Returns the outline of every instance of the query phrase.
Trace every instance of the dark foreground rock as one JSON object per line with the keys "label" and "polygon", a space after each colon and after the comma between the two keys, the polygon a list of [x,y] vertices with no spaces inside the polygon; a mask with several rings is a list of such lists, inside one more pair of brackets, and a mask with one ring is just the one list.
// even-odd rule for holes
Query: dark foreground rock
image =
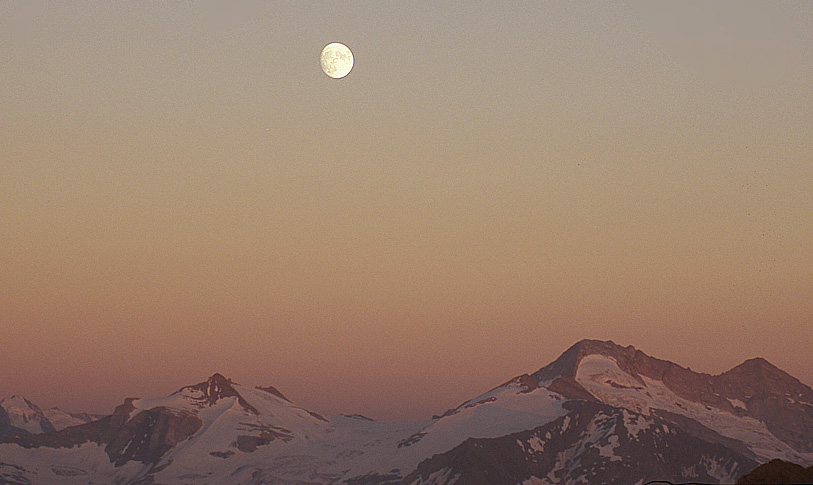
{"label": "dark foreground rock", "polygon": [[813,484],[813,467],[804,468],[800,465],[777,459],[775,459],[759,466],[749,473],[741,477],[737,482],[738,485],[755,485],[770,484],[774,485],[795,484]]}

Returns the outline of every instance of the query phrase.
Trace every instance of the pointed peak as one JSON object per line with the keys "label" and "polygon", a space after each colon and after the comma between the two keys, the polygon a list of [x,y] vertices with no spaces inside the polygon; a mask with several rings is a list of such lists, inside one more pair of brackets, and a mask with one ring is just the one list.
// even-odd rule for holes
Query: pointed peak
{"label": "pointed peak", "polygon": [[787,375],[788,377],[792,377],[762,357],[756,357],[758,358],[747,359],[742,363],[726,372],[722,375],[734,376],[735,375],[751,375],[753,378],[755,375],[768,376],[775,378]]}
{"label": "pointed peak", "polygon": [[757,358],[748,359],[743,362],[740,366],[750,367],[773,368],[778,368],[767,360],[761,357],[755,357]]}
{"label": "pointed peak", "polygon": [[201,407],[214,405],[221,399],[231,397],[237,397],[239,403],[245,410],[254,414],[259,414],[257,410],[245,400],[235,388],[236,383],[225,377],[219,373],[215,373],[205,381],[194,385],[185,387],[177,392],[182,392],[186,390],[200,393],[192,398],[197,401]]}
{"label": "pointed peak", "polygon": [[213,375],[208,378],[208,382],[216,383],[224,385],[230,385],[235,383],[230,379],[228,378],[219,373],[214,373]]}
{"label": "pointed peak", "polygon": [[757,394],[763,395],[770,394],[781,396],[797,396],[801,402],[813,402],[813,389],[763,358],[753,358],[748,360],[724,373],[714,377],[715,381],[741,400]]}
{"label": "pointed peak", "polygon": [[232,395],[237,392],[233,387],[233,383],[228,379],[219,373],[215,373],[204,381],[191,386],[188,386],[182,389],[190,389],[202,392],[204,396],[213,398],[216,400],[220,397],[224,397],[227,395]]}
{"label": "pointed peak", "polygon": [[4,399],[0,399],[0,404],[13,405],[22,407],[26,407],[34,411],[41,411],[39,407],[35,404],[24,397],[19,395],[13,395]]}

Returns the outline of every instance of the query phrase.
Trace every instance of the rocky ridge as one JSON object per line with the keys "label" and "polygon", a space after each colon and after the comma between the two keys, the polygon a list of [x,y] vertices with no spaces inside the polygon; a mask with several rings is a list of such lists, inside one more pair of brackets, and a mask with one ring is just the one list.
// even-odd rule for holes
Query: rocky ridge
{"label": "rocky ridge", "polygon": [[375,484],[392,483],[526,483],[621,482],[657,479],[729,483],[758,464],[776,458],[813,465],[811,449],[811,389],[763,359],[752,359],[718,376],[699,373],[611,342],[584,340],[567,350],[557,359],[532,374],[523,374],[427,421],[412,423],[382,423],[354,415],[322,416],[295,405],[273,386],[246,388],[216,373],[204,382],[185,387],[164,398],[126,400],[111,416],[54,432],[29,434],[12,427],[0,411],[0,430],[10,431],[0,441],[0,481],[18,476],[37,484],[74,474],[80,484],[92,477],[97,481],[153,481],[160,483],[266,482]]}

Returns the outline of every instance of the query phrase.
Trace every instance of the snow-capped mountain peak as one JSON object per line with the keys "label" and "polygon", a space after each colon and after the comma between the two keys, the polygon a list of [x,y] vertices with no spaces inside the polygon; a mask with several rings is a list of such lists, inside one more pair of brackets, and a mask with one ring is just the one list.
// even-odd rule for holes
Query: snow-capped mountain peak
{"label": "snow-capped mountain peak", "polygon": [[[749,378],[742,374],[733,380],[731,374],[714,376],[696,373],[672,363],[657,360],[636,351],[634,360],[626,358],[631,354],[624,349],[620,354],[593,353],[580,357],[574,378],[579,385],[602,403],[650,416],[670,416],[686,425],[688,420],[723,437],[743,442],[755,456],[766,459],[779,458],[804,463],[813,463],[813,412],[784,395],[773,392],[774,384],[762,385],[759,375]],[[796,395],[808,396],[810,389],[800,385],[780,388]],[[765,362],[757,365],[766,369]]]}
{"label": "snow-capped mountain peak", "polygon": [[39,407],[27,399],[21,396],[14,395],[10,397],[0,400],[0,405],[5,411],[9,419],[10,426],[19,430],[32,434],[55,431],[54,426]]}
{"label": "snow-capped mountain peak", "polygon": [[231,380],[218,373],[215,373],[205,381],[200,383],[182,388],[176,393],[195,401],[198,407],[214,406],[221,399],[232,397],[236,397],[239,404],[246,411],[254,414],[258,414],[257,409],[247,402],[239,392],[235,388]]}
{"label": "snow-capped mountain peak", "polygon": [[[289,401],[276,387],[246,387],[218,374],[164,397],[126,400],[110,416],[52,433],[30,434],[11,433],[0,437],[0,481],[50,483],[65,481],[66,476],[76,477],[75,482],[238,483],[342,483],[365,484],[406,483],[641,483],[654,478],[729,482],[767,459],[780,458],[804,464],[813,462],[813,390],[763,359],[751,359],[721,375],[703,374],[611,342],[584,339],[535,373],[520,375],[432,419],[419,422],[394,423],[378,422],[354,415],[320,416]],[[0,408],[0,429],[9,420]]]}

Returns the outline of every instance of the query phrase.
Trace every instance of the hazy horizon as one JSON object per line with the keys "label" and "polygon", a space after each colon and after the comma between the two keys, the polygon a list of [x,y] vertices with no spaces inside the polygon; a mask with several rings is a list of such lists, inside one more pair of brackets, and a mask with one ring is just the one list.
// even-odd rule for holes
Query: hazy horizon
{"label": "hazy horizon", "polygon": [[[246,386],[272,385],[297,404],[322,414],[359,413],[381,420],[426,419],[523,373],[535,372],[583,338],[611,340],[700,372],[718,374],[760,356],[811,386],[810,332],[813,307],[813,2],[721,2],[485,3],[459,9],[446,2],[344,2],[56,3],[0,0],[0,397],[20,393],[40,406],[108,413],[127,396],[163,396],[218,372]],[[319,52],[330,42],[344,42],[353,52],[356,66],[344,79],[330,79],[320,69]]]}
{"label": "hazy horizon", "polygon": [[[54,401],[52,396],[45,394],[46,400],[50,399],[50,405],[45,406],[39,402],[33,401],[33,404],[37,405],[42,409],[58,407],[63,411],[72,413],[83,412],[91,414],[111,414],[116,406],[123,404],[125,398],[158,398],[168,396],[184,387],[194,385],[205,381],[217,373],[228,379],[235,384],[250,387],[266,387],[270,385],[278,390],[288,399],[295,404],[301,405],[310,411],[314,411],[312,409],[284,391],[284,390],[272,384],[260,382],[240,382],[221,372],[214,371],[192,382],[178,383],[175,388],[155,395],[137,395],[125,394],[121,401],[109,408],[100,406],[92,403],[90,408],[67,408]],[[373,418],[379,421],[403,421],[428,420],[435,415],[441,415],[449,409],[453,409],[467,401],[476,397],[523,374],[532,374],[552,362],[555,358],[538,368],[526,371],[521,374],[514,375],[505,378],[494,384],[476,391],[466,397],[443,409],[439,409],[430,414],[422,415],[414,413],[408,414],[406,417],[394,415],[385,417]],[[325,415],[352,414],[357,414],[368,416],[363,413],[349,409],[336,411],[335,409],[329,413],[322,411]],[[709,373],[698,369],[694,369],[689,365],[685,365],[675,362],[677,364],[699,373]],[[0,395],[0,399],[11,397],[16,394]],[[799,379],[806,385],[810,386],[809,380]],[[717,375],[731,369],[726,369],[711,375]],[[372,405],[375,406],[377,400],[373,399]],[[415,406],[416,402],[411,402],[411,406]],[[354,396],[342,396],[346,398],[351,398]],[[650,357],[659,358],[658,356],[650,355]],[[21,396],[30,400],[29,396]],[[570,345],[567,349],[563,349],[562,354],[566,350],[570,348]],[[618,344],[623,347],[627,347],[627,345]],[[751,360],[760,356],[750,358]],[[584,340],[594,340],[592,339],[581,339]],[[110,399],[105,399],[105,401],[110,401]]]}

